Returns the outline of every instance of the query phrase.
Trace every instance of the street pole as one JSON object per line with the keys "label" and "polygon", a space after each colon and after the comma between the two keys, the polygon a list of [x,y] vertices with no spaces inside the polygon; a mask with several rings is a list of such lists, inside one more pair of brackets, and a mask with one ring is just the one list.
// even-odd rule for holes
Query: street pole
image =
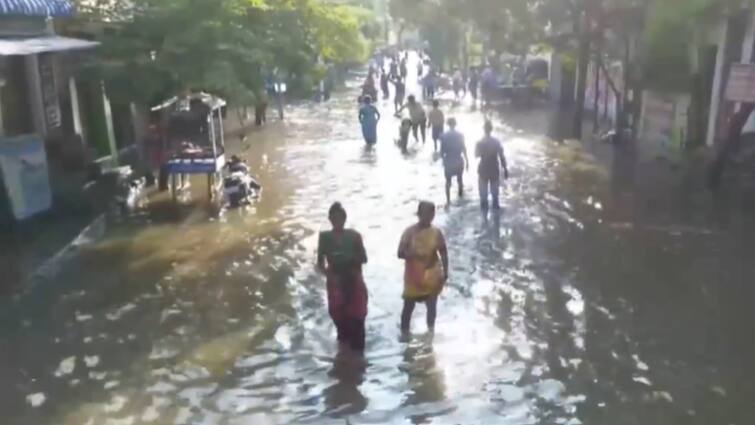
{"label": "street pole", "polygon": [[576,15],[575,20],[575,33],[579,35],[579,45],[578,70],[576,92],[576,102],[574,114],[573,129],[573,136],[579,140],[582,136],[582,127],[584,111],[585,95],[587,84],[587,69],[589,61],[590,47],[591,42],[590,37],[590,12],[593,2],[590,0],[582,0],[580,9]]}

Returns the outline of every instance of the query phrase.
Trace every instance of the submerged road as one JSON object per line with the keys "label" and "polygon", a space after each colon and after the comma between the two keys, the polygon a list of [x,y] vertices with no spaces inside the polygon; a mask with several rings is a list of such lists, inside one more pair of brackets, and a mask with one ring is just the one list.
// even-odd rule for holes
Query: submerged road
{"label": "submerged road", "polygon": [[[504,185],[501,215],[485,221],[479,212],[474,166],[470,170],[465,198],[438,212],[436,223],[447,235],[451,264],[450,282],[440,301],[437,329],[432,337],[425,332],[423,305],[416,309],[412,337],[401,340],[398,327],[402,286],[402,263],[394,257],[401,231],[412,222],[417,200],[426,198],[444,204],[442,168],[432,153],[432,143],[410,146],[410,155],[402,156],[393,143],[399,127],[388,101],[377,103],[383,113],[376,150],[365,151],[356,119],[356,81],[328,103],[303,105],[287,111],[287,120],[250,134],[244,153],[266,187],[261,200],[250,208],[225,212],[218,219],[199,204],[182,207],[177,215],[157,200],[148,212],[111,223],[104,239],[87,245],[29,291],[4,302],[0,339],[0,422],[23,425],[248,424],[658,424],[755,424],[755,387],[752,301],[755,278],[752,219],[735,211],[720,211],[704,193],[654,189],[622,159],[609,164],[598,160],[578,143],[556,143],[546,137],[547,113],[537,110],[494,113],[495,134],[503,140],[513,177]],[[327,208],[336,199],[346,206],[350,226],[362,232],[370,259],[364,273],[370,296],[365,359],[338,353],[334,329],[326,312],[324,282],[313,266],[318,231],[328,228]],[[482,134],[483,116],[466,101],[455,106],[448,97],[442,104],[447,116],[455,116],[471,150]]]}

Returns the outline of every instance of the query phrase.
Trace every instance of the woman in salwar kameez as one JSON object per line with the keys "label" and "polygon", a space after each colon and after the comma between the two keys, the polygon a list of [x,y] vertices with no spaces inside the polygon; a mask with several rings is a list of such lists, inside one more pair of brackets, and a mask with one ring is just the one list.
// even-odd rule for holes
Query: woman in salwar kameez
{"label": "woman in salwar kameez", "polygon": [[361,235],[357,231],[350,229],[344,229],[347,215],[340,203],[334,203],[329,210],[329,219],[332,225],[332,230],[320,233],[318,245],[318,269],[326,275],[329,313],[337,329],[338,341],[349,345],[354,351],[363,351],[365,346],[365,320],[367,313],[368,294],[362,274],[362,266],[368,261]]}
{"label": "woman in salwar kameez", "polygon": [[427,308],[427,329],[433,332],[437,313],[437,301],[447,279],[448,263],[448,257],[445,239],[441,230],[431,224],[435,216],[435,204],[423,200],[419,203],[418,214],[418,222],[406,229],[401,238],[398,250],[398,258],[405,260],[404,285],[404,290],[403,294],[404,304],[401,317],[401,329],[404,333],[409,331],[412,314],[417,303],[425,303]]}

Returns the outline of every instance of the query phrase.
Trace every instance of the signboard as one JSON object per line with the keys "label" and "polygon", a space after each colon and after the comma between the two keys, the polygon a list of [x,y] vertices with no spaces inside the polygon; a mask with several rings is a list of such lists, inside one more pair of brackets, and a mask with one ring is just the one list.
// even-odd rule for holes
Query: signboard
{"label": "signboard", "polygon": [[12,212],[17,220],[22,220],[50,208],[52,204],[52,198],[44,143],[41,138],[35,135],[29,135],[8,139],[0,138],[0,171]]}
{"label": "signboard", "polygon": [[689,96],[680,95],[674,96],[664,95],[649,91],[644,91],[642,99],[643,99],[641,119],[640,139],[650,144],[650,148],[656,153],[663,156],[675,156],[683,149],[686,142],[687,112],[690,102]]}
{"label": "signboard", "polygon": [[755,64],[734,63],[731,67],[729,77],[726,88],[725,97],[726,100],[736,102],[755,102]]}
{"label": "signboard", "polygon": [[56,84],[55,77],[53,59],[52,54],[40,54],[38,58],[39,75],[40,79],[42,103],[44,114],[46,127],[48,131],[57,128],[61,126],[61,114]]}

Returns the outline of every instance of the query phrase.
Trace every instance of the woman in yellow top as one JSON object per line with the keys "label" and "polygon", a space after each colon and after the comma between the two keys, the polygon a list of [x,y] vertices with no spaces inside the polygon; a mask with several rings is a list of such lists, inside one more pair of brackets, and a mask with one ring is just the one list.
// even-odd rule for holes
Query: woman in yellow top
{"label": "woman in yellow top", "polygon": [[448,257],[445,239],[441,230],[431,225],[435,216],[435,205],[427,201],[420,201],[418,209],[418,222],[406,229],[401,238],[398,250],[398,258],[405,260],[404,287],[403,299],[404,303],[401,319],[401,326],[402,332],[408,332],[410,328],[411,317],[417,302],[425,302],[427,309],[427,326],[430,331],[434,330],[437,308],[437,299],[443,288],[448,276]]}

